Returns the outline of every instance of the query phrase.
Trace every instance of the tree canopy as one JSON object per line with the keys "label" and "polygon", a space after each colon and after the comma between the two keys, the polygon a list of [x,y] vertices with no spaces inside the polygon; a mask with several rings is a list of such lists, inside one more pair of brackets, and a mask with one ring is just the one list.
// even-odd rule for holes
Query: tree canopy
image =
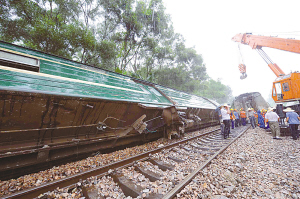
{"label": "tree canopy", "polygon": [[0,0],[0,39],[7,42],[14,43],[77,61],[86,64],[139,78],[190,93],[210,98],[222,103],[232,98],[231,89],[227,86],[223,85],[220,80],[215,81],[208,76],[202,56],[194,48],[186,47],[183,36],[174,32],[170,16],[166,13],[162,0]]}

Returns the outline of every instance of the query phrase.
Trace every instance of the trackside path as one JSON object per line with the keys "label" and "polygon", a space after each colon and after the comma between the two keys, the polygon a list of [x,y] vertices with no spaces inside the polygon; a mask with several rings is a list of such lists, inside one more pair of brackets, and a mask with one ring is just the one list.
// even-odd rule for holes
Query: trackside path
{"label": "trackside path", "polygon": [[273,140],[270,133],[258,128],[254,129],[250,128],[247,132],[234,143],[207,167],[187,186],[177,196],[177,198],[211,198],[215,199],[238,198],[300,198],[300,140],[293,141],[290,137],[283,137],[282,140]]}

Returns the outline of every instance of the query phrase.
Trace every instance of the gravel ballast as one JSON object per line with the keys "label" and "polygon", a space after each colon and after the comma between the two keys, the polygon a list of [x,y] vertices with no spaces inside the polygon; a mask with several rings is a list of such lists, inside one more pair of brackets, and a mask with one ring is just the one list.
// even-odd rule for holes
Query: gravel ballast
{"label": "gravel ballast", "polygon": [[[53,168],[38,172],[27,175],[22,176],[18,178],[5,181],[0,181],[0,197],[6,195],[29,188],[41,185],[45,183],[54,181],[82,172],[92,169],[119,161],[142,153],[156,149],[162,145],[166,145],[178,141],[177,139],[170,140],[164,139],[159,139],[159,140],[151,142],[141,145],[116,151],[111,153],[105,154],[99,154],[92,157],[87,158],[80,161],[74,162],[59,166],[54,166]],[[210,127],[197,131],[186,134],[186,137],[192,137],[210,131],[214,130],[219,128],[219,125],[214,127]]]}
{"label": "gravel ballast", "polygon": [[270,133],[257,127],[256,129],[250,129],[239,139],[222,154],[212,161],[210,165],[206,168],[183,189],[177,196],[177,198],[212,198],[216,199],[237,198],[300,198],[300,140],[292,140],[290,136],[286,137],[282,137],[282,141],[273,139]]}

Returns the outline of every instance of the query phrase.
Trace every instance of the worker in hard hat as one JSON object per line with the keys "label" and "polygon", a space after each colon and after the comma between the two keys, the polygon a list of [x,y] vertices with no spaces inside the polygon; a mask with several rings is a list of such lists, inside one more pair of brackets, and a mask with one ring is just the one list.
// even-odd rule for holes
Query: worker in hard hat
{"label": "worker in hard hat", "polygon": [[224,136],[225,140],[229,135],[230,129],[230,113],[229,106],[226,104],[224,104],[221,109],[220,112],[222,113],[218,116],[222,117],[222,122],[224,125]]}
{"label": "worker in hard hat", "polygon": [[246,120],[247,116],[246,113],[242,107],[240,110],[240,116],[242,121],[242,125],[245,126],[246,126]]}
{"label": "worker in hard hat", "polygon": [[238,112],[237,109],[234,109],[235,121],[235,127],[241,126],[240,125],[240,117]]}
{"label": "worker in hard hat", "polygon": [[234,129],[235,125],[234,126],[235,120],[235,116],[233,110],[234,109],[230,109],[230,116],[231,124],[231,128]]}

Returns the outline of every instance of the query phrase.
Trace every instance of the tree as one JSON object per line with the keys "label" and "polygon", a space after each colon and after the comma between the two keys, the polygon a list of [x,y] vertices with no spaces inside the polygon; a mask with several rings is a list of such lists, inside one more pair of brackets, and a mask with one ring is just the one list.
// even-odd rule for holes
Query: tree
{"label": "tree", "polygon": [[193,48],[186,47],[183,36],[174,32],[170,16],[166,14],[162,0],[152,0],[148,1],[142,0],[0,0],[0,39],[8,42],[21,44],[27,47],[60,56],[93,66],[125,74],[194,94],[203,95],[220,101],[229,99],[231,95],[231,89],[220,82],[209,79],[202,56]]}
{"label": "tree", "polygon": [[55,1],[39,0],[32,1],[28,0],[10,0],[5,2],[4,6],[0,8],[5,11],[6,14],[1,15],[1,39],[11,42],[19,42],[28,47],[71,59],[82,49],[91,48],[96,40],[91,32],[79,19],[80,12],[78,8],[80,1],[72,0],[68,1],[58,0]]}
{"label": "tree", "polygon": [[221,104],[231,102],[233,99],[232,92],[230,87],[223,84],[222,84],[220,79],[219,79],[216,81],[212,79],[209,79],[209,80],[205,82],[201,85],[199,90],[195,93],[198,95],[212,99],[216,101]]}

